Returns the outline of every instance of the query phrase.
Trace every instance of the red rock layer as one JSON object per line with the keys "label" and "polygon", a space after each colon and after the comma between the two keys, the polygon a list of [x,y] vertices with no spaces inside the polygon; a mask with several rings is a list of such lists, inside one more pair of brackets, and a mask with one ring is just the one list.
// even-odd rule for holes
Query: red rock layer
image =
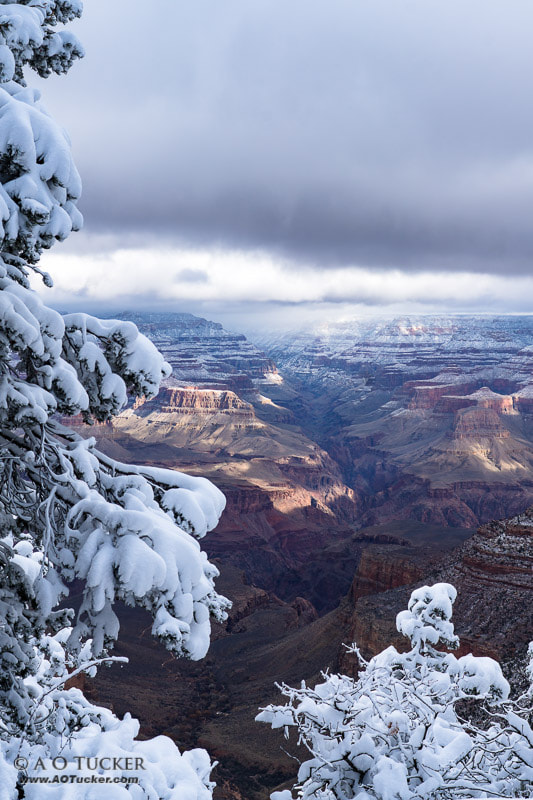
{"label": "red rock layer", "polygon": [[478,439],[482,438],[497,439],[508,439],[510,436],[510,431],[502,426],[499,415],[496,411],[491,408],[478,405],[472,408],[463,409],[457,412],[454,423],[453,438],[457,440],[461,439],[472,438]]}
{"label": "red rock layer", "polygon": [[199,411],[206,411],[210,412],[223,411],[235,412],[240,411],[248,412],[251,417],[254,411],[250,404],[242,400],[233,391],[201,390],[194,387],[181,388],[175,387],[166,387],[161,389],[156,398],[148,401],[141,399],[134,404],[134,411],[142,407],[148,414],[157,411],[164,413],[189,413]]}
{"label": "red rock layer", "polygon": [[478,385],[472,382],[454,383],[443,385],[432,383],[422,384],[416,381],[404,383],[403,390],[412,395],[407,407],[411,409],[430,409],[434,408],[444,395],[468,395],[477,389]]}

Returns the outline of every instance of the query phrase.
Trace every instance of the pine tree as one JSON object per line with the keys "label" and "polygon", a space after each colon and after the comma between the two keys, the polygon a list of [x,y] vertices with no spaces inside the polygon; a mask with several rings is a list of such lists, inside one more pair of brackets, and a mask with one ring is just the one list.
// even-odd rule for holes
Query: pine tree
{"label": "pine tree", "polygon": [[[397,616],[397,629],[411,640],[411,650],[402,654],[391,646],[366,663],[353,645],[363,665],[357,681],[345,675],[324,675],[324,681],[311,689],[303,683],[301,688],[280,687],[288,701],[287,705],[266,707],[256,718],[288,733],[293,726],[312,757],[300,766],[296,791],[303,800],[416,800],[448,800],[473,797],[533,797],[533,731],[531,727],[531,691],[512,703],[509,699],[509,686],[498,663],[492,659],[468,655],[458,658],[448,650],[456,649],[459,643],[451,621],[452,607],[457,590],[448,583],[422,587],[412,593],[408,608]],[[480,707],[475,721],[460,715],[466,700]],[[273,793],[274,800],[291,800],[290,791]],[[530,648],[530,676],[533,680],[533,644]]]}
{"label": "pine tree", "polygon": [[[213,589],[217,571],[201,551],[198,540],[216,524],[225,504],[222,494],[205,479],[188,477],[177,472],[122,464],[99,453],[92,438],[83,439],[59,421],[63,417],[81,414],[86,422],[106,421],[123,408],[129,395],[152,397],[170,369],[153,345],[130,323],[74,314],[62,316],[44,304],[29,283],[33,272],[51,286],[51,279],[37,267],[42,251],[81,227],[82,219],[77,207],[81,186],[67,136],[41,105],[39,93],[26,85],[25,74],[33,70],[43,77],[66,72],[84,52],[76,37],[62,27],[82,13],[80,0],[0,0],[0,521],[0,800],[19,798],[113,798],[210,798],[210,760],[203,750],[181,754],[168,738],[137,742],[138,723],[127,715],[123,720],[89,702],[77,688],[66,688],[67,679],[83,670],[91,674],[108,656],[120,628],[113,606],[118,600],[147,609],[153,616],[153,633],[172,653],[198,659],[208,650],[211,617],[224,619],[228,602]],[[137,771],[138,785],[52,782],[49,786],[29,782],[34,777],[59,778],[49,759],[79,760],[74,778],[110,777],[103,769],[90,770],[83,759],[98,756],[143,758],[144,768]],[[78,613],[59,607],[74,579],[83,584],[83,600]]]}

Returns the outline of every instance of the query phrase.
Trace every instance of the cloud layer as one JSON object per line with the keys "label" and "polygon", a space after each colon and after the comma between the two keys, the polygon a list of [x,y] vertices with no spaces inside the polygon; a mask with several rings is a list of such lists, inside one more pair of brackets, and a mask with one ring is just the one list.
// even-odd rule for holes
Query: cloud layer
{"label": "cloud layer", "polygon": [[333,0],[309,4],[308,0],[228,0],[224,2],[171,0],[91,0],[78,27],[88,57],[66,78],[45,87],[49,102],[71,132],[85,187],[83,205],[89,232],[109,232],[118,237],[133,233],[168,243],[176,239],[231,248],[262,248],[324,269],[353,263],[384,268],[529,273],[533,254],[533,58],[530,41],[533,7],[528,0],[469,0],[468,4],[457,0]]}
{"label": "cloud layer", "polygon": [[267,252],[220,251],[192,247],[163,250],[129,249],[115,250],[96,259],[90,252],[83,255],[67,254],[45,257],[44,266],[52,269],[57,285],[51,292],[40,284],[36,288],[61,309],[80,307],[115,313],[130,307],[167,310],[185,310],[222,321],[231,326],[248,330],[267,325],[292,327],[321,319],[333,319],[356,314],[450,312],[502,312],[528,313],[533,292],[533,276],[520,276],[509,282],[505,276],[464,272],[403,271],[348,267],[319,270],[273,259]]}

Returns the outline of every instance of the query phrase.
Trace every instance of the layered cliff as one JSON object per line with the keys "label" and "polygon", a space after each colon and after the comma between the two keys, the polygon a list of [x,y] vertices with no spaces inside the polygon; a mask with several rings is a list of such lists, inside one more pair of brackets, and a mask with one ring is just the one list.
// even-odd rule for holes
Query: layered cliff
{"label": "layered cliff", "polygon": [[185,414],[203,410],[213,413],[218,412],[228,412],[252,419],[253,415],[253,407],[248,403],[240,399],[234,392],[227,390],[216,390],[200,389],[196,387],[184,387],[172,385],[168,385],[161,388],[156,398],[150,401],[138,400],[133,404],[133,410],[146,415],[156,412],[163,414]]}
{"label": "layered cliff", "polygon": [[[227,496],[226,510],[216,532],[205,537],[204,546],[210,557],[219,557],[245,571],[249,580],[291,601],[301,594],[301,585],[309,586],[309,577],[300,575],[307,566],[315,563],[316,555],[330,541],[349,536],[357,526],[358,510],[357,496],[343,481],[339,468],[327,453],[305,435],[299,426],[266,421],[258,416],[255,407],[232,391],[170,385],[163,388],[157,397],[148,401],[140,401],[117,417],[111,425],[93,427],[86,432],[97,437],[103,450],[122,459],[171,467],[210,478]],[[334,606],[345,589],[345,585],[323,593],[318,586],[309,598],[322,609]]]}
{"label": "layered cliff", "polygon": [[180,385],[240,392],[255,392],[260,385],[281,381],[274,361],[246,339],[244,334],[228,332],[221,324],[186,313],[145,313],[127,312],[120,317],[135,322],[139,329],[153,341],[173,368],[173,382]]}
{"label": "layered cliff", "polygon": [[459,526],[476,526],[491,519],[516,514],[533,503],[533,417],[533,322],[530,317],[463,318],[428,318],[406,318],[388,321],[362,320],[323,326],[311,331],[262,340],[262,344],[276,360],[285,380],[279,391],[293,384],[299,391],[300,415],[308,435],[313,436],[340,466],[345,482],[357,493],[364,525],[401,518]]}
{"label": "layered cliff", "polygon": [[[401,644],[401,639],[394,627],[395,614],[402,609],[414,585],[442,581],[451,583],[459,590],[454,609],[454,624],[461,641],[461,653],[472,652],[478,655],[487,655],[507,663],[525,654],[528,644],[533,638],[533,507],[525,512],[511,519],[491,522],[481,528],[460,547],[449,554],[442,554],[438,568],[429,560],[423,565],[418,562],[419,574],[413,582],[406,581],[405,588],[387,587],[387,580],[381,582],[382,592],[361,592],[360,587],[365,587],[368,568],[363,560],[355,575],[346,612],[351,621],[350,633],[366,654],[374,654],[391,642]],[[387,565],[392,554],[379,559],[379,570],[387,576]]]}
{"label": "layered cliff", "polygon": [[456,606],[456,614],[464,645],[507,660],[510,656],[522,654],[533,637],[533,507],[511,519],[490,523],[481,527],[459,552],[458,557],[440,571],[439,576],[459,586],[459,594]]}

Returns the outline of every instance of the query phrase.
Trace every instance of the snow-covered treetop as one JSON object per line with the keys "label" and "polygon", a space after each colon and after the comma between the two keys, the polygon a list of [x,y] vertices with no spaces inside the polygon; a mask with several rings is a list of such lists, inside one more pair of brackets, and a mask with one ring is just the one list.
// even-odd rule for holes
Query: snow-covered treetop
{"label": "snow-covered treetop", "polygon": [[29,67],[43,77],[68,71],[74,61],[83,56],[83,49],[74,35],[68,31],[54,29],[59,25],[81,15],[82,5],[78,0],[27,0],[19,3],[0,3],[0,254],[14,278],[25,285],[27,272],[21,259],[32,264],[36,263],[42,250],[48,248],[57,240],[65,239],[71,231],[81,228],[82,218],[76,206],[81,193],[81,181],[71,155],[69,137],[46,112],[40,103],[40,92],[26,87],[24,70]]}
{"label": "snow-covered treetop", "polygon": [[[492,659],[467,655],[459,658],[434,648],[438,645],[456,648],[458,644],[450,618],[456,591],[450,584],[437,584],[431,587],[425,586],[412,593],[408,609],[397,616],[398,628],[411,639],[412,649],[402,654],[391,646],[367,662],[361,658],[362,667],[357,680],[345,675],[323,674],[324,680],[311,689],[303,682],[300,688],[280,687],[289,702],[280,706],[268,705],[256,718],[276,728],[284,728],[287,738],[291,727],[297,729],[300,743],[308,749],[310,758],[301,763],[294,788],[299,800],[464,800],[468,798],[533,798],[533,732],[530,723],[531,704],[526,695],[513,702],[509,701],[509,686],[498,663]],[[462,718],[467,711],[464,700],[475,701],[482,723]],[[272,794],[272,800],[292,800],[293,794],[287,790]],[[529,651],[533,661],[533,643]]]}
{"label": "snow-covered treetop", "polygon": [[450,649],[456,649],[459,642],[458,638],[454,633],[454,627],[451,621],[452,613],[452,606],[455,601],[457,594],[456,588],[449,584],[439,583],[431,587],[425,586],[412,592],[407,610],[400,612],[397,616],[396,622],[398,631],[409,638],[413,646],[423,650],[430,646],[442,645]]}
{"label": "snow-covered treetop", "polygon": [[399,613],[396,619],[397,629],[411,641],[412,650],[405,654],[396,654],[395,648],[389,648],[370,662],[380,666],[384,656],[392,662],[397,662],[404,669],[413,670],[422,666],[428,672],[435,670],[452,675],[456,685],[454,691],[460,691],[464,697],[470,696],[506,699],[510,690],[498,664],[493,659],[468,655],[458,658],[444,651],[457,649],[459,645],[459,638],[454,632],[454,626],[451,620],[453,607],[457,594],[455,587],[446,583],[438,583],[431,586],[424,586],[412,592],[408,605],[408,609]]}
{"label": "snow-covered treetop", "polygon": [[54,30],[57,25],[64,24],[82,15],[83,5],[80,0],[22,0],[16,4],[1,0],[0,5],[0,82],[5,83],[14,79],[20,83],[24,83],[23,69],[27,64],[42,77],[46,77],[53,73],[59,74],[67,72],[74,60],[84,55],[83,48],[77,39],[70,31]]}

